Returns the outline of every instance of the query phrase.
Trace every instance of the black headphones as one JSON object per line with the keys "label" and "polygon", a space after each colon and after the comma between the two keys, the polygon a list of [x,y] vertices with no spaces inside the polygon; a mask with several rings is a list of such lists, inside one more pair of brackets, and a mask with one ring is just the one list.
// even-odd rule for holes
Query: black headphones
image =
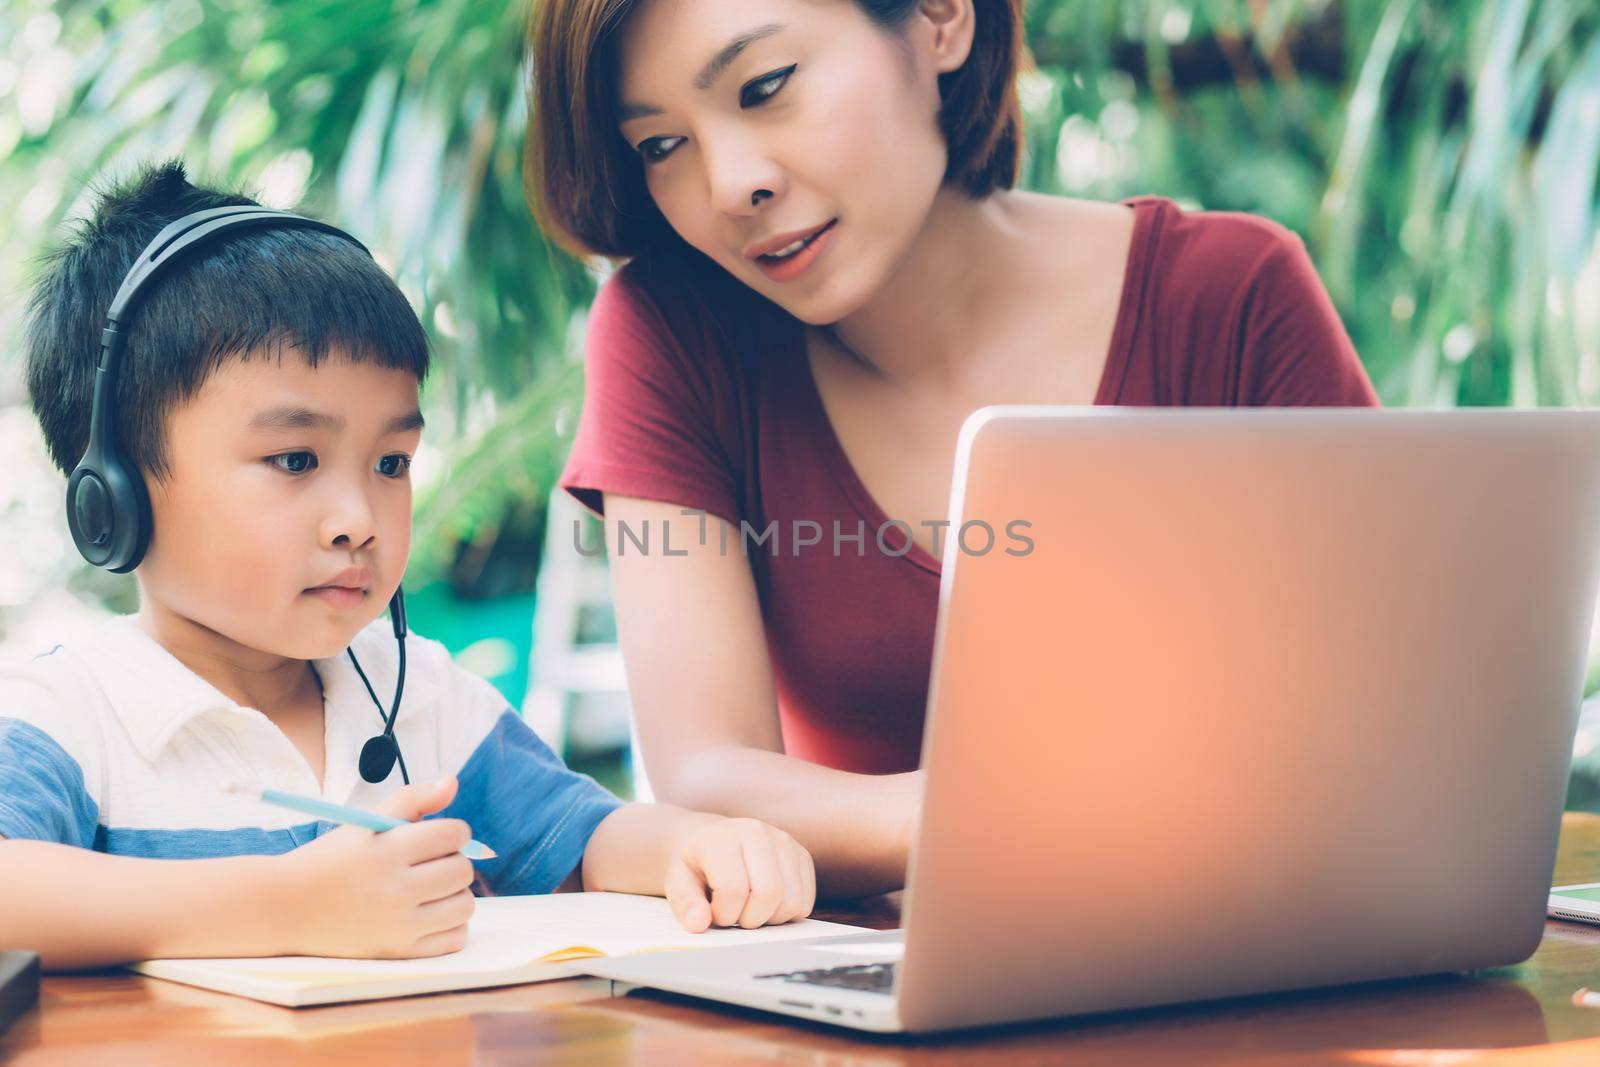
{"label": "black headphones", "polygon": [[[257,228],[303,228],[329,233],[369,251],[352,236],[325,222],[253,205],[213,208],[189,214],[164,227],[136,258],[111,303],[100,339],[100,353],[93,390],[88,445],[68,480],[66,501],[69,529],[79,551],[90,564],[117,573],[131,572],[142,560],[149,546],[153,522],[144,477],[118,446],[113,415],[125,342],[125,327],[161,274],[185,253],[221,235]],[[404,782],[410,783],[393,729],[405,681],[407,631],[402,590],[397,589],[388,607],[398,648],[398,671],[393,705],[387,715],[350,649],[348,654],[384,722],[384,731],[364,744],[358,765],[364,780],[376,784],[386,779],[398,761]]]}

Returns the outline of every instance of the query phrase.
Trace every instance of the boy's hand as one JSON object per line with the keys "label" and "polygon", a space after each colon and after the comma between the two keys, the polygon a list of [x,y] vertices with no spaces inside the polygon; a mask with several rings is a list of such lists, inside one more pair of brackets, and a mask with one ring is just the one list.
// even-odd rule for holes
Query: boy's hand
{"label": "boy's hand", "polygon": [[809,915],[815,903],[816,888],[814,866],[810,854],[787,833],[754,819],[695,815],[671,841],[665,880],[665,894],[679,922],[691,932],[704,932],[710,925],[735,926],[752,929],[769,924],[781,924]]}
{"label": "boy's hand", "polygon": [[452,776],[429,784],[406,786],[376,808],[382,813],[416,823],[380,833],[343,825],[284,856],[292,896],[282,915],[292,927],[296,953],[343,957],[400,958],[435,956],[462,949],[475,903],[470,887],[474,874],[471,862],[457,851],[471,839],[467,823],[454,819],[417,820],[450,804],[458,785]]}

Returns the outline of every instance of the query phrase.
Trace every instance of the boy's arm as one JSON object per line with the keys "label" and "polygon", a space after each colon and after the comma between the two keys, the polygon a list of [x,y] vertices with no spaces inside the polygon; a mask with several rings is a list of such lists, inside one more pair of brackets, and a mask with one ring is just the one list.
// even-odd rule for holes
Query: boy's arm
{"label": "boy's arm", "polygon": [[[472,863],[456,851],[469,840],[469,828],[455,819],[431,819],[378,834],[343,826],[281,855],[179,860],[107,855],[94,850],[102,815],[103,746],[83,708],[93,699],[73,689],[73,670],[43,656],[30,674],[0,671],[0,948],[35,949],[52,971],[102,966],[158,956],[308,955],[393,958],[437,955],[461,948],[472,909]],[[378,806],[384,813],[412,823],[450,803],[456,793],[453,779],[398,789]]]}
{"label": "boy's arm", "polygon": [[0,838],[0,947],[38,950],[47,970],[71,970],[119,964],[154,957],[310,955],[369,958],[429,957],[461,949],[473,909],[471,862],[457,851],[470,839],[470,828],[455,819],[418,819],[447,805],[456,793],[453,779],[396,790],[377,810],[414,823],[381,833],[341,826],[290,852],[277,855],[178,860],[117,856],[50,841]]}
{"label": "boy's arm", "polygon": [[281,948],[286,931],[271,915],[273,903],[286,895],[274,856],[208,860],[157,860],[108,855],[91,850],[97,820],[101,749],[84,717],[70,712],[88,699],[64,686],[57,671],[53,687],[30,677],[0,677],[0,873],[0,949],[34,949],[49,970],[89,968],[164,955],[270,954]]}
{"label": "boy's arm", "polygon": [[289,896],[280,856],[251,856],[197,860],[154,860],[108,855],[52,842],[0,839],[0,869],[8,872],[0,881],[0,948],[24,948],[38,951],[47,970],[77,970],[163,956],[253,956],[287,952],[287,917],[278,906]]}

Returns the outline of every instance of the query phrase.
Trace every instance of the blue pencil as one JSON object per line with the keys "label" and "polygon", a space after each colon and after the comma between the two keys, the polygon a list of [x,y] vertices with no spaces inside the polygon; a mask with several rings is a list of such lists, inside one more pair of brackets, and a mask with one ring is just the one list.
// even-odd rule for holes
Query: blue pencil
{"label": "blue pencil", "polygon": [[[391,830],[409,823],[405,820],[353,807],[333,803],[316,798],[252,785],[236,784],[229,787],[229,792],[249,796],[267,803],[337,823],[355,825],[377,832]],[[486,860],[496,858],[496,853],[484,844],[473,839],[459,851],[471,860]]]}

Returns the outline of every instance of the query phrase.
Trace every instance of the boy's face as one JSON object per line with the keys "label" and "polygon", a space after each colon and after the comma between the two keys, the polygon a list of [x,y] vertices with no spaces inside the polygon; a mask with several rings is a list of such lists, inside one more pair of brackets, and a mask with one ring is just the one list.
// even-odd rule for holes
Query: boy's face
{"label": "boy's face", "polygon": [[204,383],[193,399],[174,407],[165,425],[169,472],[165,480],[149,482],[154,528],[150,549],[138,572],[146,600],[250,649],[301,660],[338,655],[357,631],[384,611],[401,578],[409,551],[412,493],[409,469],[421,432],[417,379],[411,373],[353,361],[334,351],[314,369],[290,352],[228,361]]}

